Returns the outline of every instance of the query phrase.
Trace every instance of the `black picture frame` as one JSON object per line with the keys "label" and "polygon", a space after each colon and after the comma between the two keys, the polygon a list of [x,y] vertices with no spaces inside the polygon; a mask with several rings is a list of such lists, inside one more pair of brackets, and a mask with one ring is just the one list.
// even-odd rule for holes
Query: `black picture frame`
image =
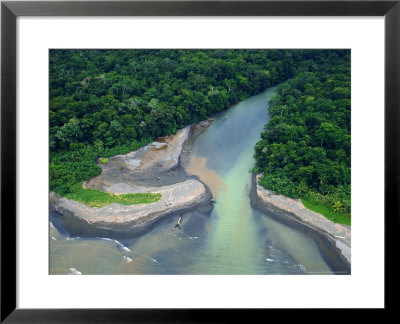
{"label": "black picture frame", "polygon": [[400,0],[390,1],[281,1],[255,1],[68,1],[1,1],[1,8],[1,322],[10,323],[80,323],[99,322],[103,323],[152,322],[236,322],[240,315],[262,318],[264,310],[224,309],[88,309],[16,309],[16,246],[17,242],[16,231],[16,126],[16,19],[20,16],[384,16],[385,22],[385,185],[385,310],[392,310],[396,307],[394,293],[399,281],[395,267],[389,265],[390,260],[398,255],[395,242],[400,226],[399,163],[400,149],[399,140],[400,66]]}

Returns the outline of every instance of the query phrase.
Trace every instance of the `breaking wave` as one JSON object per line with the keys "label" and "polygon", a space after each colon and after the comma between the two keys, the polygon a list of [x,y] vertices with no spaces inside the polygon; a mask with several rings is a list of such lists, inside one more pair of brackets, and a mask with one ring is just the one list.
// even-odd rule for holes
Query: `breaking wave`
{"label": "breaking wave", "polygon": [[70,268],[69,270],[69,272],[70,270],[69,275],[82,275],[82,273],[75,268]]}

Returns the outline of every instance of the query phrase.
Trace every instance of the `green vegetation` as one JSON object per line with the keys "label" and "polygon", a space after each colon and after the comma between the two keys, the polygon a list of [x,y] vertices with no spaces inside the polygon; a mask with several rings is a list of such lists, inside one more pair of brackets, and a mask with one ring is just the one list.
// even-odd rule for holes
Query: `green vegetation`
{"label": "green vegetation", "polygon": [[292,180],[287,177],[282,171],[278,170],[277,172],[273,173],[267,173],[260,179],[259,184],[268,189],[272,191],[286,196],[292,198],[298,198],[299,196],[296,190],[296,187]]}
{"label": "green vegetation", "polygon": [[108,157],[136,150],[158,137],[174,134],[177,130],[221,111],[238,102],[267,88],[289,80],[278,87],[277,94],[270,102],[271,119],[262,135],[262,139],[256,146],[256,172],[264,171],[265,175],[261,182],[265,187],[292,197],[303,197],[307,194],[324,206],[339,212],[350,213],[350,52],[345,50],[127,50],[79,50],[50,50],[50,132],[49,136],[50,156],[49,166],[50,190],[74,199],[85,196],[95,200],[92,194],[78,188],[81,182],[101,173],[101,168],[95,163],[100,157],[103,164]]}
{"label": "green vegetation", "polygon": [[269,111],[271,118],[261,135],[261,140],[256,144],[255,149],[256,166],[254,172],[265,172],[260,184],[276,193],[295,198],[301,197],[307,208],[320,212],[336,222],[350,224],[351,198],[350,129],[350,54],[348,51],[345,55],[333,57],[329,60],[320,60],[318,65],[305,62],[299,65],[297,76],[278,86],[277,93],[270,101]]}
{"label": "green vegetation", "polygon": [[55,192],[62,196],[72,192],[72,187],[76,184],[89,179],[101,173],[101,168],[95,163],[100,156],[110,157],[119,154],[125,154],[131,151],[133,151],[147,144],[148,140],[145,139],[141,141],[133,141],[128,144],[116,146],[112,148],[103,149],[97,152],[95,147],[91,145],[82,143],[71,143],[69,150],[61,150],[54,152],[50,152],[50,163],[49,167],[50,183],[50,190]]}
{"label": "green vegetation", "polygon": [[100,162],[103,163],[107,163],[108,162],[108,158],[100,158]]}
{"label": "green vegetation", "polygon": [[350,214],[348,213],[344,213],[337,211],[332,211],[332,209],[320,204],[315,204],[309,201],[304,198],[301,198],[302,202],[305,207],[315,212],[319,213],[323,215],[334,222],[342,224],[351,225],[351,221]]}
{"label": "green vegetation", "polygon": [[95,163],[99,157],[104,158],[138,149],[158,137],[174,134],[178,129],[207,118],[211,114],[222,111],[231,105],[294,76],[296,64],[312,53],[323,56],[330,55],[330,51],[264,50],[79,50],[49,50],[50,74],[50,132],[49,136],[50,156],[50,190],[64,195],[70,192],[73,185],[97,175],[102,171]]}
{"label": "green vegetation", "polygon": [[145,204],[152,203],[158,201],[161,197],[160,193],[155,194],[153,193],[145,193],[113,194],[104,192],[94,189],[89,189],[83,188],[81,183],[77,183],[71,187],[71,192],[65,195],[67,198],[75,200],[85,204],[90,207],[101,207],[112,203],[116,203],[125,205],[138,204]]}

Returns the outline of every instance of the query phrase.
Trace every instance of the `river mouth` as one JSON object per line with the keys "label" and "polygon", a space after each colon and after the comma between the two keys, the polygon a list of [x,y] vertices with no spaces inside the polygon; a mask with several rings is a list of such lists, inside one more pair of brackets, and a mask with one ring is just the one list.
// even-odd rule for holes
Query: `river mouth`
{"label": "river mouth", "polygon": [[295,215],[289,213],[281,210],[273,205],[264,203],[257,195],[256,190],[256,176],[252,175],[252,185],[250,195],[250,200],[252,207],[259,210],[270,217],[310,238],[317,243],[317,245],[322,257],[332,270],[333,273],[338,274],[351,274],[351,269],[350,265],[347,261],[335,247],[335,243],[324,232],[317,229],[312,229],[298,220]]}
{"label": "river mouth", "polygon": [[[142,231],[115,234],[105,233],[93,233],[92,239],[66,240],[64,236],[54,236],[50,241],[50,273],[62,273],[64,268],[74,268],[85,274],[223,274],[227,275],[250,274],[335,274],[346,270],[334,257],[339,254],[334,248],[296,225],[287,223],[272,215],[273,211],[260,208],[252,201],[252,176],[249,170],[254,166],[253,149],[268,118],[268,100],[274,93],[273,87],[258,95],[244,101],[217,116],[210,126],[188,144],[183,165],[187,172],[200,179],[209,187],[215,200],[211,210],[190,209],[183,213],[181,230],[176,228],[178,214],[172,214],[161,219]],[[107,251],[100,266],[94,266],[94,262],[82,260],[88,243],[96,252]],[[118,240],[126,249],[120,248],[115,242],[98,239],[104,235]]]}
{"label": "river mouth", "polygon": [[[61,234],[67,238],[88,238],[92,239],[99,238],[107,238],[121,240],[127,240],[145,235],[149,233],[166,220],[172,219],[177,220],[179,215],[190,213],[194,211],[206,217],[210,214],[214,206],[209,202],[210,198],[206,198],[204,202],[184,209],[170,212],[150,222],[145,222],[138,224],[135,223],[131,224],[127,223],[121,224],[90,224],[83,219],[66,210],[58,211],[51,204],[49,209],[50,213],[50,224]],[[207,188],[208,193],[206,197],[211,197],[211,194]]]}
{"label": "river mouth", "polygon": [[209,187],[214,197],[216,197],[220,191],[224,191],[228,189],[226,184],[222,178],[213,170],[206,168],[207,159],[203,157],[199,157],[192,155],[189,160],[188,164],[185,168],[186,172],[190,174],[195,175],[204,183]]}

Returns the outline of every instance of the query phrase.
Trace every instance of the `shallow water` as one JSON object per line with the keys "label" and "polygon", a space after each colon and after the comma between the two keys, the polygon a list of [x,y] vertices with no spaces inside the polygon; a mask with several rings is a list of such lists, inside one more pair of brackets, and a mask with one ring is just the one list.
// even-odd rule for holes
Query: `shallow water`
{"label": "shallow water", "polygon": [[236,105],[223,113],[202,133],[192,143],[188,172],[196,175],[208,185],[216,200],[213,210],[209,214],[198,211],[189,212],[183,215],[181,230],[174,229],[178,216],[165,217],[146,233],[138,237],[115,239],[67,239],[69,233],[65,233],[57,215],[52,214],[50,219],[56,228],[50,227],[50,273],[68,274],[77,271],[83,274],[280,274],[333,273],[322,257],[315,242],[301,232],[281,224],[268,215],[251,207],[249,195],[251,184],[251,175],[249,171],[254,165],[254,145],[259,140],[260,132],[268,120],[267,103],[275,90],[271,88]]}

